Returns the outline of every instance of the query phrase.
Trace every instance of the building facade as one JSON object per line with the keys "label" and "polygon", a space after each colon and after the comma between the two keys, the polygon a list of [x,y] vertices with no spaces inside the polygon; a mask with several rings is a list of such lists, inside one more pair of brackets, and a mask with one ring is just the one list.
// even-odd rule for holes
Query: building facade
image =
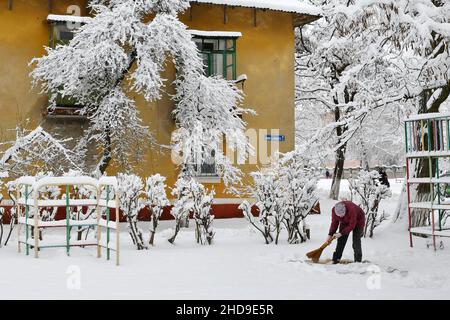
{"label": "building facade", "polygon": [[[257,116],[244,115],[243,119],[247,124],[249,136],[257,152],[255,157],[239,167],[246,173],[269,164],[267,160],[274,151],[286,152],[295,149],[295,125],[294,102],[295,92],[294,57],[295,45],[294,28],[316,20],[320,14],[317,9],[296,0],[199,0],[191,2],[191,8],[178,17],[189,28],[205,62],[205,72],[209,75],[220,75],[236,82],[245,94],[244,106],[256,110]],[[49,98],[32,88],[29,74],[31,70],[30,61],[45,54],[45,47],[70,41],[74,29],[67,27],[67,22],[87,23],[90,18],[74,18],[70,15],[89,16],[85,0],[3,0],[0,4],[0,92],[1,127],[4,140],[13,138],[13,130],[18,123],[26,123],[27,129],[41,125],[49,132],[64,136],[79,136],[90,123],[72,112],[77,106],[69,99],[58,99],[58,109],[49,114],[47,107]],[[171,90],[170,86],[166,95],[158,102],[148,103],[136,93],[129,94],[137,102],[143,122],[150,127],[158,143],[169,146],[172,133],[175,129],[175,123],[171,113],[174,106],[168,95]],[[227,194],[220,178],[215,175],[214,167],[205,165],[198,168],[199,180],[209,188],[214,188],[217,196],[214,209],[216,216],[229,216],[237,214],[237,205],[242,201]],[[151,149],[135,172],[143,177],[156,173],[166,176],[168,186],[173,186],[179,172],[169,152]],[[175,78],[175,69],[169,64],[163,75],[169,82]],[[122,170],[112,165],[106,173],[113,175]]]}

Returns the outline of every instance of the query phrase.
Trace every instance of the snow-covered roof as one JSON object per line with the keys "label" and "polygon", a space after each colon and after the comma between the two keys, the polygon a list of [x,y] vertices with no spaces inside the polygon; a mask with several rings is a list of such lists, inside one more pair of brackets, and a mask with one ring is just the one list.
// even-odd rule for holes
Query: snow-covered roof
{"label": "snow-covered roof", "polygon": [[[213,4],[245,7],[262,9],[266,9],[307,15],[316,16],[322,15],[321,9],[317,7],[299,0],[190,0],[190,2],[195,3]],[[92,18],[87,16],[61,15],[49,14],[46,19],[51,22],[62,22],[85,23],[90,22]],[[232,38],[232,35],[228,36]],[[236,37],[242,36],[240,35]]]}
{"label": "snow-covered roof", "polygon": [[86,23],[90,22],[92,18],[91,17],[83,16],[65,15],[61,15],[49,14],[47,17],[47,21],[54,22],[65,22],[82,23]]}
{"label": "snow-covered roof", "polygon": [[190,2],[210,4],[226,5],[233,6],[237,6],[254,8],[265,9],[288,12],[302,14],[317,16],[321,15],[322,13],[321,9],[310,4],[306,3],[301,0],[191,0]]}
{"label": "snow-covered roof", "polygon": [[233,38],[237,38],[242,36],[241,32],[221,31],[214,31],[194,30],[189,30],[189,31],[193,36],[206,37],[210,37]]}

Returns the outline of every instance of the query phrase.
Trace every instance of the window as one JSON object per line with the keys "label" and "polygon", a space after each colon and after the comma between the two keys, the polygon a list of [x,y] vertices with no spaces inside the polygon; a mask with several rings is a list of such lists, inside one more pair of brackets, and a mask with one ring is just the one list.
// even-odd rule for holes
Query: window
{"label": "window", "polygon": [[203,162],[201,163],[195,159],[196,157],[194,156],[194,160],[192,165],[192,169],[194,173],[197,177],[216,177],[217,175],[217,171],[215,159],[215,153],[216,153],[215,149],[212,149],[209,156],[207,155],[203,157]]}
{"label": "window", "polygon": [[214,76],[218,75],[228,80],[236,80],[236,38],[211,38],[194,36],[194,40],[202,56],[204,63],[204,71],[207,76]]}
{"label": "window", "polygon": [[73,39],[75,30],[73,28],[69,28],[68,22],[64,21],[65,22],[61,21],[62,22],[53,22],[52,25],[52,31],[50,37],[50,47],[55,48],[58,44],[65,45],[67,44]]}
{"label": "window", "polygon": [[[208,76],[220,76],[228,80],[236,80],[237,76],[236,67],[236,46],[237,38],[242,35],[238,32],[220,32],[200,31],[192,30],[194,43],[195,42],[204,62],[204,73]],[[214,178],[218,177],[217,167],[215,159],[217,148],[213,148],[205,152],[211,153],[203,158],[204,162],[200,163],[194,159],[192,168],[197,177],[202,178]]]}

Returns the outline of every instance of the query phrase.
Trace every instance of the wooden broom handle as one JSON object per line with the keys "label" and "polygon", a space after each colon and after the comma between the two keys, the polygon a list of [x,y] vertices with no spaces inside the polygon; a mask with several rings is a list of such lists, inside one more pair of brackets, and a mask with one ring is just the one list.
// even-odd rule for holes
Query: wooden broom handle
{"label": "wooden broom handle", "polygon": [[324,248],[330,245],[332,242],[333,241],[336,239],[336,236],[332,236],[332,238],[324,243],[322,246]]}

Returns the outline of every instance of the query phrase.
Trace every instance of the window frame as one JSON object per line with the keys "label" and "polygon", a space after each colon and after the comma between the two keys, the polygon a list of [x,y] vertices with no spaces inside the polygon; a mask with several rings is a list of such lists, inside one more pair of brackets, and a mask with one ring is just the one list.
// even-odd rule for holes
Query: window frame
{"label": "window frame", "polygon": [[[49,43],[49,48],[55,49],[59,45],[67,45],[72,40],[64,40],[58,39],[58,32],[62,32],[57,28],[60,26],[67,25],[68,21],[51,21],[50,24],[49,36],[50,34]],[[71,114],[73,109],[79,109],[82,107],[75,100],[70,97],[61,97],[58,93],[55,100],[56,106],[62,114]],[[75,30],[72,30],[66,27],[67,30],[64,30],[64,32],[70,32],[74,35]],[[81,25],[85,23],[80,23]]]}
{"label": "window frame", "polygon": [[215,146],[209,150],[216,152],[212,158],[214,161],[213,166],[214,164],[214,173],[210,173],[202,172],[203,163],[198,165],[197,161],[198,157],[195,153],[192,153],[192,162],[188,164],[189,170],[193,173],[195,178],[209,183],[213,183],[220,182],[220,176],[217,163],[216,158],[219,152],[223,152],[225,147],[225,138],[222,138],[220,141],[214,142]]}
{"label": "window frame", "polygon": [[[197,160],[197,156],[193,154],[193,161],[191,165],[190,166],[193,172],[197,178],[214,178],[218,177],[217,164],[215,160],[215,157],[217,153],[218,147],[212,149],[210,150],[215,152],[214,156],[211,156],[214,161],[210,164],[206,163],[198,163]],[[210,166],[214,166],[214,172],[210,173],[211,172],[203,172],[203,169],[205,165]]]}
{"label": "window frame", "polygon": [[[59,44],[63,45],[67,45],[70,41],[71,40],[58,40],[58,26],[61,26],[68,23],[67,21],[52,21],[50,24],[50,29],[51,27],[50,33],[49,46],[54,49]],[[70,30],[70,29],[66,27],[69,30],[63,32],[70,32],[74,35],[74,30]]]}
{"label": "window frame", "polygon": [[[210,77],[218,74],[212,71],[214,66],[213,61],[213,55],[222,55],[222,72],[225,76],[225,79],[233,81],[237,79],[237,37],[211,36],[204,36],[194,35],[193,38],[194,42],[198,43],[198,40],[201,40],[202,46],[202,50],[198,49],[203,59],[203,55],[207,55],[208,58],[207,73],[205,72],[206,76]],[[218,45],[220,48],[220,41],[225,41],[225,49],[220,50],[205,50],[203,49],[205,41],[206,40],[218,41]],[[231,68],[232,79],[228,79],[228,68]],[[231,64],[228,64],[227,58],[229,54],[232,58]],[[228,48],[228,42],[232,40],[232,46]]]}

